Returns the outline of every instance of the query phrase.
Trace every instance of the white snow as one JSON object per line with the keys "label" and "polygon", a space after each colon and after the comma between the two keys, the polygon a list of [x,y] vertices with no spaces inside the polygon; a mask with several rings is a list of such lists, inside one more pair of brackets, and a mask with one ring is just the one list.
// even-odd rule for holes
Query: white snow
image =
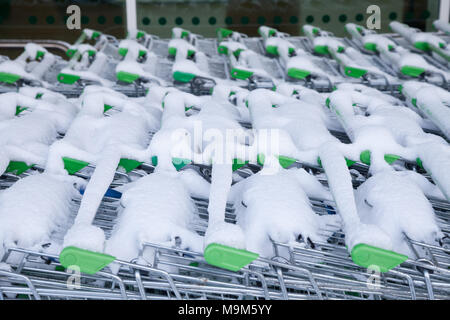
{"label": "white snow", "polygon": [[345,235],[346,243],[350,252],[355,245],[362,243],[390,250],[392,249],[392,241],[388,235],[376,225],[366,224],[361,221],[357,208],[355,200],[354,191],[352,187],[351,177],[346,165],[344,158],[337,148],[333,144],[329,143],[323,145],[320,149],[320,157],[327,176],[329,187],[337,207],[338,212],[342,219]]}
{"label": "white snow", "polygon": [[43,249],[38,247],[49,240],[53,231],[60,226],[67,224],[72,207],[71,200],[79,193],[74,187],[74,179],[70,177],[64,177],[44,173],[29,176],[19,180],[9,188],[0,192],[0,256],[2,256],[6,248],[15,247],[34,249]]}
{"label": "white snow", "polygon": [[[0,258],[7,248],[17,247],[41,250],[57,230],[67,229],[72,211],[72,199],[79,196],[74,183],[79,182],[64,171],[62,157],[68,157],[88,162],[96,167],[86,186],[75,221],[66,234],[62,244],[110,254],[118,259],[152,265],[156,251],[144,243],[148,243],[200,252],[212,242],[255,252],[268,259],[274,256],[272,240],[293,246],[301,236],[304,241],[325,242],[330,234],[342,226],[349,252],[357,244],[363,243],[415,257],[405,241],[405,236],[435,246],[443,236],[428,198],[450,201],[450,147],[444,138],[424,132],[431,120],[448,139],[450,135],[449,94],[447,90],[417,82],[404,82],[403,90],[410,108],[397,98],[361,84],[339,83],[331,94],[325,94],[291,83],[277,83],[275,90],[257,89],[251,92],[238,86],[239,81],[222,81],[211,76],[207,56],[196,48],[196,35],[189,33],[188,39],[180,39],[184,29],[174,27],[169,47],[178,49],[172,70],[210,78],[218,83],[210,96],[196,96],[164,85],[154,74],[158,58],[135,40],[122,40],[120,47],[129,49],[125,59],[117,65],[116,72],[125,71],[158,82],[149,86],[147,97],[131,98],[111,89],[113,83],[100,77],[110,57],[88,45],[76,45],[82,56],[78,62],[74,60],[62,71],[100,82],[100,86],[87,86],[79,98],[70,100],[45,88],[23,87],[19,92],[0,94],[0,174],[12,160],[47,166],[45,173],[28,175],[0,193]],[[104,231],[93,223],[104,194],[114,179],[119,162],[123,157],[149,163],[153,155],[159,159],[154,172],[117,188],[122,194],[119,212],[110,238],[106,240]],[[413,66],[440,73],[449,80],[448,73],[431,66],[423,57],[398,46],[387,38],[364,29],[360,44],[374,43],[381,58],[394,67]],[[266,46],[277,46],[281,67],[307,70],[317,76],[333,78],[316,65],[312,55],[296,48],[281,32],[269,38],[270,28],[261,27]],[[312,26],[303,26],[315,45],[326,46],[331,54],[341,65],[362,68],[382,75],[361,53],[321,31],[315,33]],[[244,45],[242,39],[236,36],[219,44],[227,47],[231,66],[274,80],[265,70],[264,59]],[[31,43],[19,59],[1,63],[0,71],[12,72],[31,79],[40,79],[56,58],[46,51],[42,61],[27,65],[25,57],[33,59],[40,47]],[[370,177],[355,190],[345,159],[357,160],[365,149],[371,152]],[[239,158],[254,163],[261,152],[266,157],[261,171],[233,185],[232,159]],[[325,188],[315,176],[302,169],[283,169],[278,160],[279,155],[295,158],[303,163],[316,165],[319,157],[329,186]],[[412,162],[419,158],[434,184],[421,174],[389,165],[384,158],[388,153]],[[210,184],[195,171],[187,168],[177,172],[172,162],[174,157],[191,159],[195,163],[212,166],[212,179]],[[192,196],[208,200],[208,225],[204,238],[194,231],[200,222]],[[334,202],[338,214],[321,216],[315,213],[310,202],[311,198]],[[393,24],[412,41],[424,41],[439,46],[439,39]],[[225,222],[227,202],[234,204],[237,224]],[[342,143],[330,133],[331,129],[345,131],[351,140],[349,144]],[[233,142],[215,139],[226,136],[229,129],[239,134]],[[245,130],[238,122],[250,122],[253,130]],[[95,61],[90,63],[88,50],[96,50]],[[25,111],[16,117],[16,106],[27,107]],[[147,59],[144,63],[139,59],[141,50],[146,51]],[[195,52],[194,62],[187,57],[189,49]],[[57,253],[62,243],[56,243],[50,250]],[[117,274],[119,266],[113,263],[111,270]],[[105,105],[113,106],[112,110],[104,112]],[[136,36],[136,30],[131,30],[130,39]],[[328,95],[329,109],[324,104]],[[239,59],[233,54],[239,49]]]}
{"label": "white snow", "polygon": [[401,173],[386,171],[375,174],[359,187],[355,193],[358,213],[362,222],[367,224],[376,226],[389,235],[392,244],[392,248],[386,248],[404,254],[412,258],[416,258],[405,240],[404,233],[411,239],[429,244],[438,245],[437,240],[443,236],[436,222],[433,209],[431,205],[419,187]]}
{"label": "white snow", "polygon": [[[0,144],[2,147],[2,159],[0,167],[0,173],[3,173],[10,160],[21,161],[31,164],[45,165],[49,146],[57,139],[59,133],[65,133],[76,112],[76,107],[65,99],[55,96],[49,96],[45,94],[38,100],[19,93],[6,93],[0,95],[0,102],[2,106],[0,113]],[[27,109],[18,116],[15,116],[16,110],[16,106]]]}
{"label": "white snow", "polygon": [[[340,89],[330,94],[330,108],[335,111],[353,143],[351,146],[346,147],[347,152],[351,151],[354,155],[355,149],[359,152],[369,149],[371,153],[371,173],[391,168],[384,160],[384,154],[393,154],[414,162],[419,156],[427,170],[432,173],[432,178],[448,198],[450,190],[449,185],[450,178],[443,168],[448,167],[449,158],[448,153],[449,147],[445,140],[432,134],[424,133],[420,125],[421,120],[419,116],[408,108],[400,106],[392,106],[388,101],[372,96],[365,96],[358,92],[352,92]],[[357,115],[353,103],[367,106],[366,112],[369,116]],[[433,97],[426,97],[426,99],[433,99]]]}
{"label": "white snow", "polygon": [[448,106],[444,104],[445,101],[450,102],[450,94],[449,92],[439,88],[426,86],[422,88],[416,92],[417,96],[417,107],[429,118],[434,122],[449,140],[450,138],[450,110]]}
{"label": "white snow", "polygon": [[[41,80],[43,76],[56,61],[56,57],[41,46],[34,43],[27,43],[22,54],[14,60],[9,60],[5,61],[0,64],[0,72],[3,72],[18,75],[25,80],[38,81],[45,86],[48,84]],[[37,56],[38,52],[42,52],[43,56],[41,60],[37,61]]]}
{"label": "white snow", "polygon": [[[288,156],[292,156],[308,163],[317,164],[317,148],[322,144],[329,141],[337,141],[337,139],[331,135],[327,128],[325,123],[326,115],[322,109],[323,107],[314,100],[316,97],[310,96],[303,101],[287,97],[272,91],[262,89],[258,89],[251,92],[248,97],[248,101],[253,127],[263,133],[262,129],[278,129],[279,140],[276,146],[279,148],[280,155]],[[276,109],[271,105],[277,105]]]}
{"label": "white snow", "polygon": [[190,197],[190,189],[194,185],[186,186],[180,178],[180,174],[158,171],[138,180],[127,187],[121,198],[121,209],[111,237],[107,242],[105,252],[125,261],[129,261],[139,257],[139,252],[145,242],[173,246],[177,237],[181,239],[181,248],[200,252],[203,247],[203,239],[188,228],[194,217],[195,207]]}
{"label": "white snow", "polygon": [[[148,131],[155,130],[159,127],[159,120],[146,111],[144,107],[126,99],[114,99],[110,101],[105,93],[94,92],[84,96],[82,109],[80,115],[76,118],[63,139],[51,147],[51,152],[47,166],[47,170],[60,173],[64,172],[61,156],[66,156],[93,163],[96,167],[86,188],[74,225],[65,237],[65,245],[72,243],[84,244],[86,249],[92,248],[101,249],[104,236],[100,237],[101,229],[93,233],[98,235],[90,241],[83,242],[84,237],[81,235],[95,229],[91,225],[105,192],[112,181],[117,167],[121,158],[134,159],[140,161],[150,161],[150,152],[147,147],[149,140]],[[103,116],[103,110],[105,102],[117,107],[122,111],[115,113],[108,117]],[[96,137],[95,141],[91,137]]]}
{"label": "white snow", "polygon": [[[276,174],[265,174],[264,170],[234,185],[231,196],[233,198],[236,209],[238,223],[242,228],[245,234],[246,244],[246,249],[266,257],[271,258],[274,254],[271,240],[283,243],[293,244],[301,234],[305,241],[309,238],[310,240],[323,242],[326,238],[322,236],[327,223],[339,226],[339,216],[318,216],[312,209],[308,196],[326,199],[330,199],[330,194],[315,178],[302,169],[285,170],[280,168]],[[266,160],[268,164],[271,160]]]}

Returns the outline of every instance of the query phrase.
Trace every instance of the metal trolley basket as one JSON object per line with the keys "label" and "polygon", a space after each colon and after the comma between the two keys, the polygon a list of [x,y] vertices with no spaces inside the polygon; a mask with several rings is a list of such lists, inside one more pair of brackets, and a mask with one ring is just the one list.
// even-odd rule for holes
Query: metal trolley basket
{"label": "metal trolley basket", "polygon": [[[79,274],[76,269],[67,269],[61,265],[59,255],[53,254],[46,244],[37,249],[9,248],[0,261],[0,299],[141,299],[150,300],[173,299],[221,299],[225,300],[246,299],[346,299],[355,300],[400,299],[449,299],[450,293],[450,202],[430,198],[438,223],[445,236],[440,247],[406,239],[415,257],[406,259],[403,263],[391,270],[366,269],[355,264],[345,246],[345,236],[338,226],[329,226],[331,230],[322,230],[328,237],[326,242],[312,242],[308,239],[297,239],[296,243],[286,244],[272,241],[275,257],[268,259],[259,257],[247,266],[235,272],[208,265],[202,253],[184,250],[176,245],[172,247],[153,243],[144,243],[142,252],[148,250],[152,252],[151,258],[141,256],[139,260],[129,262],[111,258],[100,271],[93,274]],[[103,229],[108,239],[114,226],[120,204],[118,195],[105,194],[93,224]],[[223,73],[223,78],[228,78],[230,65],[217,55],[217,39],[198,38],[198,47],[210,57],[211,69]],[[208,200],[194,198],[198,213],[190,227],[199,234],[204,235],[208,222]],[[314,211],[319,215],[336,214],[335,203],[310,198]],[[75,218],[81,199],[73,199],[72,218],[68,224],[60,227],[51,237],[54,243],[59,244]],[[138,83],[123,85],[116,83],[113,88],[132,97],[145,95],[145,87]],[[314,56],[315,61],[323,64],[323,68],[344,82],[349,82],[339,72],[339,64],[331,59]],[[168,40],[153,37],[149,49],[160,57],[167,57]],[[81,83],[74,86],[59,84],[52,89],[73,98],[80,94],[85,84]],[[358,186],[368,174],[368,165],[357,162],[352,168],[357,177],[353,177],[354,188]],[[260,38],[242,38],[246,45],[264,58],[268,60]],[[172,60],[162,59],[156,67],[158,76],[169,79],[171,75]],[[287,37],[296,47],[312,52],[312,46],[305,37]],[[317,91],[332,91],[334,84],[328,81],[317,82],[311,81],[306,84]],[[23,175],[4,174],[0,179],[0,190],[9,187]],[[295,161],[294,166],[305,167],[310,173],[317,174],[320,181],[327,186],[322,167],[310,167]],[[117,171],[111,188],[131,181],[126,173]],[[203,84],[200,78],[200,83],[192,83],[178,88],[200,94]],[[366,83],[374,87],[391,92],[397,84],[388,87],[382,78],[379,82]],[[154,171],[151,164],[142,164],[134,173],[139,176]],[[233,205],[227,205],[226,222],[237,223]],[[394,73],[374,55],[371,60],[387,73]],[[117,56],[116,48],[110,42],[103,52],[110,56]],[[242,178],[259,169],[250,165],[242,169]],[[88,166],[86,170],[76,173],[79,177],[88,179],[93,167]],[[284,72],[276,59],[271,59],[273,71]],[[344,132],[332,133],[345,143],[350,141]],[[121,267],[116,275],[107,265],[113,262]],[[258,81],[241,85],[250,89],[258,88]],[[412,169],[429,178],[427,174],[415,165],[406,169]],[[200,168],[200,173],[207,175],[205,168]],[[349,45],[356,47],[350,40],[344,40]],[[111,81],[115,79],[113,74],[107,74]],[[17,88],[9,87],[0,90],[12,90]],[[358,83],[365,80],[352,80]]]}
{"label": "metal trolley basket", "polygon": [[[426,254],[416,260],[409,259],[395,269],[382,273],[360,267],[353,263],[344,245],[344,235],[340,231],[333,234],[326,243],[314,243],[300,239],[296,245],[272,242],[277,256],[271,259],[258,258],[251,264],[237,272],[233,272],[208,265],[200,253],[149,243],[144,244],[144,250],[149,248],[154,250],[153,258],[145,264],[115,260],[120,266],[118,274],[114,274],[107,267],[93,275],[80,275],[78,287],[74,277],[74,270],[66,270],[59,262],[59,256],[51,254],[17,248],[10,249],[1,260],[11,266],[10,270],[0,269],[0,298],[49,299],[222,299],[353,299],[357,300],[380,299],[446,299],[450,294],[450,262],[448,258],[450,250],[447,246],[438,247],[409,240],[411,246]],[[117,199],[105,196],[96,216],[94,224],[101,227],[108,237],[113,226],[119,203]],[[202,235],[207,224],[207,200],[194,199],[198,209],[198,216],[191,227]],[[330,213],[330,204],[312,199],[313,207],[318,214]],[[437,212],[442,230],[448,235],[450,217],[447,212]],[[232,223],[235,218],[232,207],[228,205],[226,219]],[[63,228],[52,236],[59,239],[66,232]],[[79,203],[79,199],[74,199],[74,209]]]}

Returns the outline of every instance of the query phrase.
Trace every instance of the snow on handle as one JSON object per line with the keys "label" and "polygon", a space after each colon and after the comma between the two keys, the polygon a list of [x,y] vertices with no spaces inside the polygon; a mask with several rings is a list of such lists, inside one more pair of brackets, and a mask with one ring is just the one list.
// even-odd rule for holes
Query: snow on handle
{"label": "snow on handle", "polygon": [[[259,257],[260,262],[277,254],[277,259],[292,259],[292,246],[301,246],[316,258],[308,257],[293,264],[276,262],[275,267],[296,267],[295,272],[306,274],[326,260],[319,248],[330,238],[345,236],[328,226],[343,223],[346,242],[355,262],[365,265],[374,261],[383,273],[409,258],[407,263],[420,263],[412,259],[426,257],[429,251],[411,250],[410,243],[419,243],[438,249],[444,236],[435,220],[429,198],[445,203],[449,180],[446,173],[448,146],[442,138],[423,133],[424,120],[417,114],[400,106],[402,102],[365,86],[340,84],[329,100],[329,109],[325,109],[325,95],[292,83],[278,83],[272,90],[255,90],[251,93],[237,86],[240,80],[231,80],[214,87],[211,96],[198,97],[170,88],[150,85],[147,97],[133,100],[110,89],[87,87],[78,102],[81,111],[61,141],[54,142],[56,137],[44,135],[44,150],[51,144],[45,173],[22,179],[0,195],[12,198],[17,194],[6,192],[33,185],[33,179],[66,176],[61,157],[69,156],[89,164],[94,170],[83,197],[75,223],[66,235],[66,243],[93,250],[84,257],[95,256],[99,264],[88,270],[93,273],[109,264],[115,275],[123,262],[136,259],[139,264],[158,265],[159,250],[167,246],[185,250],[183,263],[178,263],[180,254],[170,255],[157,269],[177,275],[190,261],[189,267],[199,272],[208,272],[203,260],[191,259],[204,249],[204,259],[214,265],[241,273],[249,272],[245,266]],[[15,101],[3,111],[6,118],[14,116],[20,103],[20,118],[40,122],[38,115],[45,110],[54,116],[51,122],[58,127],[57,134],[66,132],[74,115],[64,108],[61,116],[53,106],[68,102],[47,92],[37,111],[32,106],[43,94],[24,90],[21,94],[34,98]],[[210,76],[209,61],[196,44],[200,36],[178,28],[168,50],[176,49],[175,58],[180,63],[173,71]],[[118,165],[125,157],[158,164],[152,173],[114,190],[122,198],[109,205],[119,207],[118,220],[112,219],[104,194],[113,181]],[[271,29],[262,29],[269,52],[277,52],[288,68],[313,68],[294,58],[288,36]],[[47,243],[50,233],[62,226],[43,223],[31,241],[22,234],[0,233],[10,247],[15,242],[35,248]],[[305,286],[301,282],[283,283],[283,268],[280,275],[273,275],[281,291],[271,288],[270,294],[249,285],[249,295],[282,297],[301,296],[296,290]],[[229,57],[238,66],[262,67],[247,60],[255,55],[241,46],[241,36],[235,32],[227,48],[237,53]],[[335,56],[347,65],[348,57],[362,65],[361,54],[352,48],[343,56],[337,42],[322,31],[318,32],[327,39],[316,43],[334,51]],[[358,160],[366,161],[372,175],[355,190],[348,166]],[[100,49],[90,70],[80,76],[95,79],[109,57],[106,51]],[[427,88],[412,102],[425,113],[443,102],[425,100],[432,90]],[[13,158],[32,158],[12,145],[2,149],[3,168]],[[8,210],[31,204],[35,198],[50,199],[51,188],[30,197],[30,201],[8,202]],[[405,169],[417,158],[437,185],[432,184],[424,175]],[[344,265],[354,268],[343,245],[332,249]],[[329,130],[342,131],[343,126],[353,143],[343,145]],[[237,162],[250,176],[231,186],[237,175],[232,171]],[[141,46],[128,47],[132,62],[139,61]],[[212,183],[206,182],[197,166],[212,170]],[[426,277],[404,264],[402,270],[416,277]],[[336,210],[338,215],[317,216],[315,211],[319,203],[323,214]],[[194,207],[200,201],[204,211],[201,223]],[[77,195],[72,176],[62,181]],[[0,205],[0,218],[8,219],[3,225],[18,222],[2,212]],[[87,37],[105,40],[107,36],[91,31]],[[283,252],[273,249],[273,241],[287,246]],[[148,127],[157,132],[148,147]],[[311,274],[311,285],[318,298],[321,294]],[[122,66],[134,72],[141,72],[134,63]],[[36,71],[38,77],[48,66],[43,62]],[[252,130],[245,130],[239,122],[251,123]],[[197,51],[195,63],[187,58]],[[209,214],[209,224],[205,237],[200,236],[205,230]],[[143,285],[135,275],[141,295]],[[82,59],[85,64],[90,53],[86,51]],[[364,287],[365,293],[379,288]],[[292,167],[302,165],[310,172]],[[78,51],[90,50],[79,44]],[[239,284],[238,277],[228,283]],[[31,53],[35,47],[29,46],[27,55]],[[69,214],[61,212],[63,221]],[[290,293],[282,291],[287,284]],[[341,281],[336,270],[336,282]]]}

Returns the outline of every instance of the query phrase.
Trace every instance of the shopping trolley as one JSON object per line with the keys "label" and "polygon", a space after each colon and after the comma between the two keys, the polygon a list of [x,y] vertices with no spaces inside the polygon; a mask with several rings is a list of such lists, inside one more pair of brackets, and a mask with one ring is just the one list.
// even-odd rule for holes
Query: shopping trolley
{"label": "shopping trolley", "polygon": [[448,42],[444,38],[439,36],[435,34],[422,32],[419,30],[397,22],[391,22],[390,27],[393,31],[399,34],[412,46],[422,52],[428,53],[438,63],[445,68],[448,64],[450,60],[450,52],[448,46]]}
{"label": "shopping trolley", "polygon": [[66,55],[71,59],[79,49],[79,46],[86,45],[84,44],[89,44],[96,48],[102,47],[105,43],[109,43],[113,45],[113,46],[117,46],[118,42],[115,37],[101,32],[96,30],[85,28],[82,32],[78,39],[76,40],[74,44],[70,45],[70,46],[66,52]]}
{"label": "shopping trolley", "polygon": [[123,56],[123,60],[116,65],[116,75],[119,82],[127,84],[134,84],[138,87],[143,87],[143,83],[156,83],[159,85],[170,84],[172,79],[167,75],[167,69],[171,69],[171,62],[168,60],[157,56],[152,52],[147,50],[146,47],[132,40],[122,40],[119,45],[119,54]]}
{"label": "shopping trolley", "polygon": [[[240,86],[247,87],[248,89],[265,88],[269,89],[274,87],[276,82],[284,77],[281,67],[276,60],[270,59],[257,52],[261,52],[259,39],[250,38],[245,35],[230,30],[222,29],[218,29],[218,52],[227,57],[230,71],[230,77],[238,82],[241,82]],[[250,49],[247,44],[256,50]]]}
{"label": "shopping trolley", "polygon": [[284,70],[285,80],[291,82],[298,83],[315,89],[321,91],[333,91],[335,84],[347,81],[339,72],[339,68],[335,61],[329,61],[328,59],[317,57],[307,53],[304,42],[308,39],[299,37],[293,37],[287,34],[282,33],[275,29],[264,26],[260,26],[259,32],[263,40],[266,54],[272,57],[276,57],[279,63]]}
{"label": "shopping trolley", "polygon": [[450,28],[449,23],[445,23],[444,21],[440,20],[435,20],[433,23],[433,25],[435,28],[443,33],[443,35],[447,36],[450,35]]}
{"label": "shopping trolley", "polygon": [[448,110],[447,106],[450,100],[450,96],[446,90],[427,83],[410,81],[404,83],[400,89],[401,92],[405,98],[407,106],[416,112],[418,112],[424,119],[428,119],[436,126],[435,130],[432,129],[432,133],[440,135],[448,140],[450,137],[450,123]]}
{"label": "shopping trolley", "polygon": [[347,39],[338,39],[331,33],[322,30],[314,26],[308,25],[304,25],[302,29],[309,41],[308,45],[310,52],[321,55],[329,56],[339,64],[340,68],[341,74],[347,77],[358,79],[360,83],[366,84],[372,87],[387,91],[394,91],[400,83],[395,74],[392,73],[391,70],[387,69],[375,59],[369,56],[364,54],[350,46]]}
{"label": "shopping trolley", "polygon": [[396,44],[396,39],[387,35],[379,35],[356,24],[351,23],[346,25],[346,31],[352,35],[352,43],[358,48],[368,53],[376,53],[379,57],[379,63],[384,64],[386,69],[390,69],[401,78],[413,78],[426,79],[427,82],[435,83],[445,87],[447,82],[446,68],[436,62],[429,59],[426,55],[418,53],[414,53],[402,46]]}
{"label": "shopping trolley", "polygon": [[11,176],[19,177],[28,172],[36,171],[42,171],[45,165],[48,150],[51,144],[63,137],[77,111],[76,106],[70,102],[62,95],[55,93],[44,88],[34,87],[22,87],[17,94],[12,92],[0,95],[3,110],[10,109],[9,116],[3,115],[2,127],[3,133],[2,149],[4,161],[8,161],[8,165],[0,170],[0,174],[6,173]]}
{"label": "shopping trolley", "polygon": [[[433,245],[405,238],[412,253],[409,257],[393,252],[382,252],[390,259],[372,268],[364,263],[364,256],[351,256],[345,245],[345,233],[336,226],[326,226],[322,231],[327,239],[321,242],[300,238],[294,243],[280,243],[272,241],[274,256],[267,259],[251,252],[245,252],[245,261],[234,271],[216,267],[208,263],[203,253],[182,249],[178,238],[173,246],[144,242],[140,259],[131,261],[122,261],[112,256],[70,248],[59,255],[55,244],[60,244],[74,220],[81,202],[81,197],[74,198],[71,216],[67,224],[59,227],[51,235],[52,243],[44,244],[39,249],[19,248],[8,248],[0,263],[0,299],[144,299],[151,300],[174,299],[349,299],[361,300],[386,299],[447,299],[450,295],[450,240],[450,203],[444,199],[427,196],[434,210],[438,225],[444,235],[439,244]],[[116,223],[121,194],[116,188],[152,173],[159,162],[156,156],[145,163],[123,158],[113,180],[105,194],[97,211],[93,224],[103,230],[108,239]],[[175,29],[174,39],[185,41],[213,61],[224,61],[217,53],[217,39],[206,39],[182,29]],[[272,52],[264,38],[253,38],[228,30],[219,30],[219,41],[237,41],[259,55]],[[291,157],[278,155],[278,160],[282,168],[303,168],[327,187],[329,182],[319,157],[316,163],[305,163]],[[135,31],[126,38],[135,41],[160,58],[166,59],[169,52],[169,41]],[[371,156],[367,151],[357,159],[347,159],[354,190],[370,177],[369,171]],[[265,154],[259,154],[255,162],[234,159],[233,169],[239,180],[245,179],[261,170],[265,162]],[[208,200],[196,197],[194,201],[196,209],[195,217],[189,227],[199,235],[204,235],[208,224]],[[193,169],[206,180],[211,180],[211,166],[198,163],[190,159],[172,159],[177,171]],[[73,158],[64,160],[66,170],[86,180],[90,177],[96,165]],[[430,174],[418,163],[400,158],[395,155],[388,155],[384,157],[389,164],[418,172],[432,181],[435,176]],[[302,48],[313,53],[310,41],[303,37],[291,37],[268,29],[268,39],[278,37],[289,42],[287,51]],[[338,210],[335,201],[309,198],[312,208],[319,215],[336,214]],[[131,83],[126,85],[113,83],[113,87],[129,96],[144,96],[147,88]],[[8,173],[0,177],[0,189],[8,188],[30,172],[26,171],[18,176]],[[57,84],[58,89],[69,96],[80,96],[83,84]],[[333,90],[328,80],[312,79],[307,85],[316,90],[327,91]],[[193,81],[178,87],[185,91],[210,93],[201,82],[193,86]],[[382,90],[391,90],[381,78],[362,79],[367,84]],[[339,61],[309,55],[330,69],[339,70]],[[227,204],[225,218],[228,223],[237,223],[233,204]],[[118,111],[114,103],[105,103],[101,106],[107,117]],[[344,143],[349,143],[350,139],[346,132],[329,130]],[[414,109],[420,98],[407,95],[406,103]],[[118,54],[120,59],[118,42],[108,41],[113,51],[108,57]],[[336,72],[336,78],[348,79],[354,83],[362,83],[360,78],[352,78]],[[79,261],[79,270],[73,257],[90,257],[90,263]],[[365,114],[366,105],[354,105],[358,112]],[[287,95],[301,98],[302,94],[294,89]],[[161,67],[172,77],[172,69],[166,65]],[[117,273],[112,271],[110,263],[120,266]],[[142,254],[147,250],[154,252],[150,257]],[[333,113],[332,103],[329,99],[327,103]],[[185,60],[192,60],[188,51]],[[385,63],[381,69],[388,73]],[[343,40],[346,44],[354,46],[351,42]],[[82,47],[73,56],[81,53]],[[401,93],[406,94],[405,85]],[[117,97],[108,91],[110,97]],[[340,80],[335,83],[340,87]],[[232,80],[234,86],[238,81]]]}
{"label": "shopping trolley", "polygon": [[[449,293],[448,248],[427,245],[411,240],[411,245],[424,247],[428,253],[428,259],[407,260],[394,269],[378,274],[356,265],[352,262],[344,245],[344,234],[336,231],[325,244],[300,241],[296,244],[273,243],[276,256],[271,259],[257,258],[249,265],[236,272],[229,271],[208,265],[200,253],[145,242],[143,249],[148,248],[155,250],[152,261],[147,261],[145,266],[131,262],[117,261],[112,257],[99,254],[96,258],[105,265],[114,262],[120,265],[117,275],[108,271],[108,267],[93,274],[82,274],[78,288],[73,281],[73,270],[62,267],[57,255],[16,248],[10,249],[3,258],[3,263],[14,256],[14,263],[9,270],[1,270],[0,291],[4,298],[43,299],[146,299],[150,300],[169,299],[352,299],[360,300],[377,299],[446,299]],[[114,223],[119,199],[105,196],[94,223],[109,233]],[[207,199],[195,199],[199,216],[192,227],[203,235],[207,222]],[[319,214],[336,213],[332,206],[319,200],[311,199],[315,211]],[[228,222],[235,222],[233,208],[229,204],[226,216]],[[448,231],[448,213],[444,213],[441,225]]]}
{"label": "shopping trolley", "polygon": [[[429,156],[429,153],[442,157],[444,163],[447,156],[445,150],[448,145],[444,139],[431,136],[427,136],[429,143],[432,147],[427,151],[422,150],[423,147],[420,144],[416,146],[414,143],[408,143],[400,148],[407,148],[400,152],[407,152],[408,148],[416,148],[419,156],[413,160],[410,155],[402,156],[398,154],[385,154],[384,159],[388,164],[396,166],[401,170],[407,169],[411,169],[422,174],[430,180],[436,183],[436,184],[448,200],[448,188],[445,175],[442,171],[440,174],[431,174],[432,171],[439,171],[440,164],[434,163]],[[350,99],[345,101],[339,100],[341,93],[335,92],[327,99],[327,106],[338,115],[339,119],[346,131],[353,140],[355,139],[353,130],[355,123],[350,119],[357,113],[353,110],[350,111],[348,103],[360,104],[364,105],[368,102],[363,102]],[[360,155],[360,160],[369,165],[371,164],[371,150],[363,150]],[[395,107],[392,106],[392,110],[395,111]],[[354,110],[354,105],[350,107]],[[421,134],[425,134],[422,129]],[[393,130],[391,127],[387,130]]]}
{"label": "shopping trolley", "polygon": [[14,60],[4,60],[0,65],[0,82],[7,86],[12,86],[19,87],[25,84],[39,86],[50,86],[57,79],[51,77],[61,70],[65,63],[63,59],[49,52],[43,47],[34,43],[27,43],[22,54]]}
{"label": "shopping trolley", "polygon": [[177,87],[185,91],[189,90],[196,94],[209,94],[210,90],[217,83],[227,80],[226,63],[217,53],[215,39],[204,38],[199,35],[194,34],[187,30],[179,28],[173,28],[172,33],[172,38],[169,42],[167,47],[169,58],[174,60],[172,71],[172,76]]}

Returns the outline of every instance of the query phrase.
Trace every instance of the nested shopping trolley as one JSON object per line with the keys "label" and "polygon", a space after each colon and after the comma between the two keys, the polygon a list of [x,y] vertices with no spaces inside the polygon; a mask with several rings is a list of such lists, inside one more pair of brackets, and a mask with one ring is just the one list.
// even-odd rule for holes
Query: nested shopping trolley
{"label": "nested shopping trolley", "polygon": [[[447,299],[450,293],[449,248],[445,242],[441,247],[408,240],[417,257],[406,258],[398,267],[388,270],[382,268],[366,269],[353,263],[345,246],[343,232],[334,232],[324,244],[301,239],[295,244],[272,243],[276,254],[271,260],[255,256],[248,257],[251,263],[237,271],[231,271],[209,265],[201,253],[183,250],[174,246],[145,243],[141,251],[149,249],[154,253],[144,257],[144,261],[122,261],[108,255],[86,252],[86,261],[82,262],[84,273],[75,267],[66,268],[60,264],[71,265],[71,250],[60,256],[53,254],[17,248],[8,249],[3,258],[0,273],[0,291],[2,299],[143,299],[151,300],[166,299],[352,299],[360,300],[375,299]],[[115,193],[104,197],[93,224],[102,228],[108,236],[114,225],[120,201]],[[196,198],[197,215],[191,227],[202,235],[207,225],[207,200]],[[448,237],[449,227],[448,203],[436,202],[435,207],[441,227]],[[319,214],[334,214],[333,203],[311,199],[315,211]],[[230,204],[227,208],[226,218],[230,223],[235,220],[234,209]],[[64,227],[51,235],[55,239],[61,238],[65,231]],[[117,273],[113,273],[108,266],[112,262],[119,266]],[[81,199],[73,199],[74,215]],[[84,256],[78,251],[74,251],[78,258]],[[391,257],[394,261],[400,257]]]}
{"label": "nested shopping trolley", "polygon": [[[270,240],[274,255],[268,258],[249,251],[217,245],[215,251],[186,250],[181,243],[185,240],[177,237],[166,243],[143,242],[137,259],[128,261],[106,254],[68,246],[61,251],[61,244],[75,221],[82,202],[81,194],[70,199],[70,217],[53,230],[46,242],[31,247],[10,244],[0,259],[0,299],[139,299],[150,300],[173,299],[221,299],[225,300],[248,299],[344,299],[361,300],[394,299],[449,299],[450,292],[450,204],[441,197],[426,196],[431,205],[442,236],[438,243],[430,244],[404,237],[410,252],[409,256],[363,244],[354,246],[351,255],[346,247],[346,235],[341,225],[328,224],[319,229],[324,240],[318,241],[300,236],[293,242],[286,243]],[[145,95],[149,81],[202,95],[221,82],[249,89],[265,88],[277,91],[277,85],[285,81],[291,84],[305,84],[318,91],[342,90],[341,82],[362,83],[391,93],[401,82],[397,72],[380,58],[377,51],[370,55],[357,52],[363,43],[356,43],[360,29],[353,42],[338,39],[311,25],[305,29],[308,37],[292,37],[270,28],[260,30],[262,38],[253,38],[225,29],[219,30],[218,39],[206,39],[176,27],[171,41],[137,31],[129,34],[125,42],[89,30],[66,52],[71,58],[70,66],[63,62],[50,73],[44,74],[39,70],[22,74],[19,83],[4,73],[5,90],[15,91],[19,86],[51,83],[50,88],[71,97],[86,93],[86,86],[94,82],[109,86],[100,105],[101,121],[123,111],[119,102],[123,100],[135,107],[124,95],[113,95],[111,88],[132,97]],[[118,222],[122,195],[120,188],[153,174],[159,159],[143,162],[120,155],[111,171],[112,181],[95,215],[93,226],[100,228],[108,240]],[[303,168],[327,187],[329,183],[326,159],[318,157],[316,165],[280,155],[278,159],[284,169]],[[61,153],[64,169],[86,182],[100,166],[88,158],[75,158],[68,154]],[[195,213],[188,229],[199,236],[204,236],[209,225],[208,198],[194,197]],[[370,175],[370,152],[361,153],[359,161],[348,161],[353,189],[359,187]],[[6,190],[30,175],[39,175],[45,169],[35,165],[36,170],[4,174],[0,179],[0,189]],[[338,208],[334,201],[309,197],[309,204],[317,215],[338,215]],[[233,166],[237,180],[247,179],[263,168],[264,159],[258,158],[257,163],[246,163]],[[385,157],[386,162],[414,171],[431,181],[436,177],[416,163],[396,157]],[[35,46],[28,46],[23,59],[32,61],[32,66],[45,66],[51,55]],[[183,158],[176,170],[195,169],[206,181],[211,179],[211,166],[197,164]],[[238,224],[235,205],[226,204],[226,223]],[[360,114],[367,115],[371,110],[355,100],[351,105]],[[342,131],[331,132],[344,144],[351,143],[347,133]],[[421,103],[421,99],[412,100],[405,86],[403,93],[411,104]],[[64,76],[53,84],[40,76],[55,77]],[[291,95],[302,96],[302,92],[294,90]],[[196,109],[183,103],[181,109]],[[86,45],[85,39],[94,40],[93,45]],[[302,65],[302,56],[311,63]],[[339,109],[328,107],[339,116]],[[145,132],[150,141],[154,133]],[[374,72],[377,66],[382,72]]]}

